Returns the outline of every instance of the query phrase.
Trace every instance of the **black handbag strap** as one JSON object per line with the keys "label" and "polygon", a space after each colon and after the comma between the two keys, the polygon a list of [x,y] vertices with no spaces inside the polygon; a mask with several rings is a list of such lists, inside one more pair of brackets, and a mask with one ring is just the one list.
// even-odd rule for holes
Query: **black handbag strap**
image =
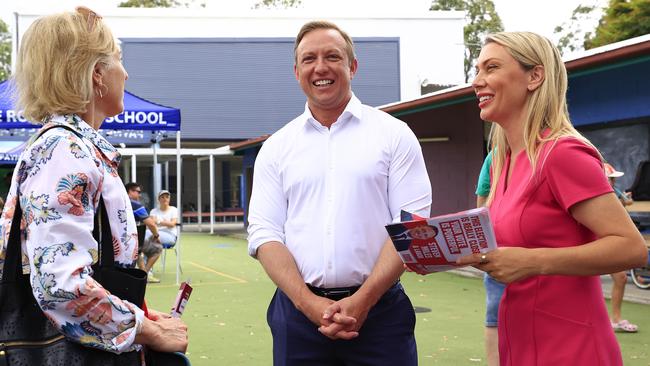
{"label": "black handbag strap", "polygon": [[[20,239],[21,232],[20,227],[23,214],[20,204],[20,200],[18,199],[15,207],[11,225],[10,234],[8,240],[3,268],[2,282],[14,282],[22,273],[22,249]],[[107,211],[103,201],[103,197],[100,196],[98,207],[94,219],[93,238],[98,242],[99,256],[98,262],[92,266],[95,273],[101,265],[101,267],[112,267],[114,263],[113,237],[110,228]]]}
{"label": "black handbag strap", "polygon": [[[13,282],[22,275],[22,248],[20,238],[21,231],[20,229],[23,213],[20,204],[20,195],[18,195],[11,226],[4,261],[2,278],[2,282]],[[93,237],[98,243],[99,258],[97,263],[92,266],[95,272],[101,267],[110,267],[114,266],[114,261],[113,238],[106,208],[102,196],[100,196],[94,218]],[[45,129],[41,130],[35,140],[39,138],[47,131],[53,128],[63,128],[72,132],[80,138],[84,138],[81,134],[70,126],[64,125],[55,125]]]}
{"label": "black handbag strap", "polygon": [[20,205],[20,200],[18,199],[15,208],[6,249],[4,264],[3,266],[2,281],[7,283],[14,282],[22,275],[22,258],[21,253],[22,251],[20,239],[20,227],[22,219],[22,211]]}
{"label": "black handbag strap", "polygon": [[107,210],[101,195],[100,198],[94,220],[93,236],[98,243],[99,253],[98,263],[93,266],[93,270],[96,272],[99,266],[110,267],[114,266],[114,259],[113,238],[110,226]]}

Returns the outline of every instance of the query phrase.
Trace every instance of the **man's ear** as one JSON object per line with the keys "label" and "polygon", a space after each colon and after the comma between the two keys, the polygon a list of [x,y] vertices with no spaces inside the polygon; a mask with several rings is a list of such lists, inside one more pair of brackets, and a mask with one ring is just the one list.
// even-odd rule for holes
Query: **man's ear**
{"label": "man's ear", "polygon": [[529,72],[529,79],[527,89],[532,92],[537,89],[543,82],[545,78],[545,71],[544,66],[540,65],[535,65]]}
{"label": "man's ear", "polygon": [[358,67],[358,62],[356,58],[355,58],[350,66],[350,79],[353,79],[357,71]]}

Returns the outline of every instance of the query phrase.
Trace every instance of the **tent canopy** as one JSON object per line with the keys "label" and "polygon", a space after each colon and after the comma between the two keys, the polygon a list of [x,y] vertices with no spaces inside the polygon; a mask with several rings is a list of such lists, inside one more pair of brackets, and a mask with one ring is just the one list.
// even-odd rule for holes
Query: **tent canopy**
{"label": "tent canopy", "polygon": [[[151,102],[125,91],[124,96],[124,112],[114,117],[107,118],[102,124],[101,129],[120,130],[174,131],[180,131],[181,125],[180,110]],[[9,81],[0,83],[0,129],[40,128],[40,125],[29,123],[19,112],[14,109],[9,90]]]}
{"label": "tent canopy", "polygon": [[5,151],[0,152],[0,165],[13,165],[17,164],[20,155],[25,148],[26,142],[23,142]]}

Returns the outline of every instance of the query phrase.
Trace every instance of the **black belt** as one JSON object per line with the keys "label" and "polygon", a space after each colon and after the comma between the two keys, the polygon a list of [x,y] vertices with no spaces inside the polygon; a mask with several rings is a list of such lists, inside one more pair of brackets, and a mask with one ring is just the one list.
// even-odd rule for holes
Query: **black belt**
{"label": "black belt", "polygon": [[315,294],[319,296],[331,299],[337,301],[350,296],[354,294],[361,286],[344,287],[336,288],[328,288],[330,289],[315,287],[308,284],[307,283],[307,287]]}

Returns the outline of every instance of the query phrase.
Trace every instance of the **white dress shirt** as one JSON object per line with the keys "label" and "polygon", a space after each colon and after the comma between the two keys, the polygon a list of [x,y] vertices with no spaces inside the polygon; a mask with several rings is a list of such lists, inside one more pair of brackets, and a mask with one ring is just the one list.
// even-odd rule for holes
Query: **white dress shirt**
{"label": "white dress shirt", "polygon": [[399,221],[401,208],[426,217],[430,215],[431,189],[420,146],[415,136],[405,123],[377,109],[364,105],[353,95],[345,110],[329,130],[315,120],[307,106],[304,113],[279,130],[265,142],[256,159],[253,189],[249,212],[249,254],[255,258],[258,247],[274,240],[285,244],[292,255],[305,282],[314,286],[328,288],[361,285],[372,271],[388,235],[384,227],[388,223]]}

